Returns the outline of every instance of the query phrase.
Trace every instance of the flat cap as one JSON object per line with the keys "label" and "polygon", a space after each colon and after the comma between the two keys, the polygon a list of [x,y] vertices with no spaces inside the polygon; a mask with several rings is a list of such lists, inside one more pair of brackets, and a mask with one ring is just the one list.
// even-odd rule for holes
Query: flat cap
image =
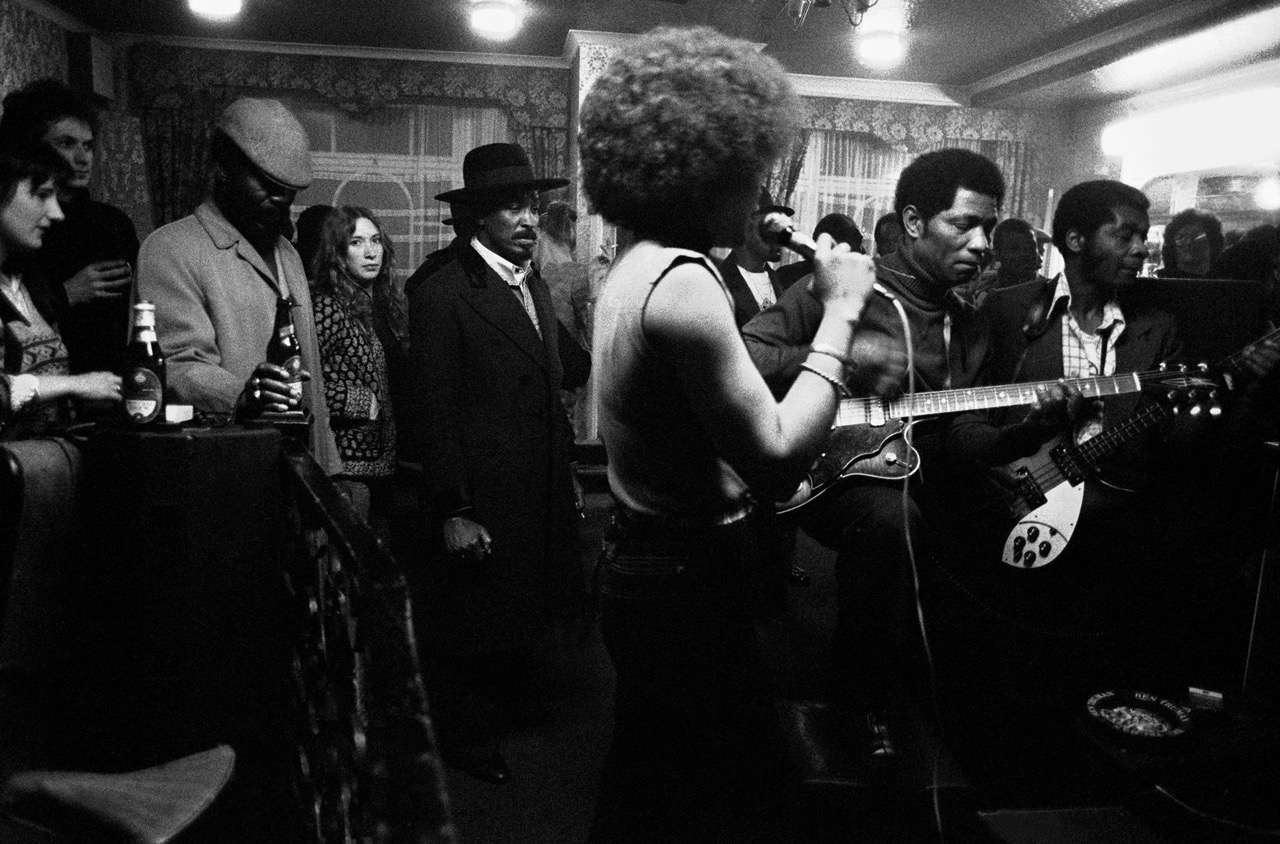
{"label": "flat cap", "polygon": [[240,98],[230,104],[223,112],[216,127],[228,136],[252,163],[277,182],[297,190],[305,189],[312,180],[308,137],[301,123],[281,102],[272,99]]}

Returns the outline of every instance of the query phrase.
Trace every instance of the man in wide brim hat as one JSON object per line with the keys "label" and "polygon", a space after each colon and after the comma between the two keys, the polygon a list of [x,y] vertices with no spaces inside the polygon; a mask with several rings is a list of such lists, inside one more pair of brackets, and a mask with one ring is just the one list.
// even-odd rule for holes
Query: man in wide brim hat
{"label": "man in wide brim hat", "polygon": [[549,290],[530,260],[538,233],[538,192],[567,186],[566,178],[536,178],[527,154],[518,145],[501,143],[471,149],[463,161],[464,186],[435,197],[449,204],[456,225],[461,210],[465,221],[449,263],[409,288],[410,391],[431,511],[429,529],[446,575],[420,595],[435,664],[430,674],[435,720],[445,762],[489,783],[505,783],[512,776],[499,750],[497,713],[520,707],[509,679],[532,666],[534,643],[545,641],[554,621],[582,615],[585,590],[578,548],[574,482],[568,465],[572,434],[559,396],[563,379],[557,321]]}
{"label": "man in wide brim hat", "polygon": [[536,178],[530,160],[524,149],[517,144],[505,143],[493,143],[474,148],[466,154],[463,164],[464,187],[451,190],[437,195],[436,200],[457,204],[472,205],[490,203],[496,195],[507,195],[529,191],[537,192],[565,187],[570,182],[562,178]]}

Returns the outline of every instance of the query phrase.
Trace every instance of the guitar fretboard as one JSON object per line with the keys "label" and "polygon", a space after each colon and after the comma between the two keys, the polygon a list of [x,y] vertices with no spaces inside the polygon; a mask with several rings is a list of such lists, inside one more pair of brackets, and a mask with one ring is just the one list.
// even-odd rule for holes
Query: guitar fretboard
{"label": "guitar fretboard", "polygon": [[[969,411],[983,410],[1033,404],[1037,388],[1053,386],[1059,382],[1054,380],[1017,384],[926,392],[889,401],[878,397],[862,397],[841,400],[834,425],[839,427],[865,424],[880,425],[891,419],[914,418]],[[1075,385],[1086,398],[1099,398],[1138,392],[1148,383],[1169,377],[1171,373],[1166,371],[1151,372],[1078,379],[1069,379],[1067,383]]]}

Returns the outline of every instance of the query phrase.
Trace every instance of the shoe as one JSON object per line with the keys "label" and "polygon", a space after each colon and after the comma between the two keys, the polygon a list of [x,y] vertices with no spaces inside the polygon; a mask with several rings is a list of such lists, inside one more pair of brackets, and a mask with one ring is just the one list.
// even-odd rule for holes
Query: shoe
{"label": "shoe", "polygon": [[807,571],[799,566],[792,565],[788,573],[788,580],[792,586],[808,587],[811,583],[811,576]]}
{"label": "shoe", "polygon": [[477,779],[491,784],[500,785],[508,783],[513,777],[504,757],[497,749],[475,748],[467,748],[456,748],[443,753],[443,761],[450,767],[468,774]]}
{"label": "shoe", "polygon": [[866,712],[865,718],[867,749],[872,760],[876,762],[887,762],[895,755],[896,749],[890,736],[886,714],[883,710],[872,709]]}

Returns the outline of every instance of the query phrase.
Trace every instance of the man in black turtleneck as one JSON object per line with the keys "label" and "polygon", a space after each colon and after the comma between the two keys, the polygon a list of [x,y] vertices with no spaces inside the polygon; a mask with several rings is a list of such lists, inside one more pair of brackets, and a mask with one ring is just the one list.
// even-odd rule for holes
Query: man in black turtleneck
{"label": "man in black turtleneck", "polygon": [[[832,647],[832,693],[836,702],[850,706],[858,722],[867,724],[868,751],[881,758],[893,753],[886,722],[888,710],[900,701],[905,669],[919,654],[919,637],[914,628],[912,563],[903,529],[909,528],[917,560],[929,552],[930,536],[915,500],[903,500],[901,482],[856,478],[836,484],[795,511],[801,526],[814,538],[837,552],[838,616]],[[905,233],[899,250],[877,259],[877,281],[902,305],[910,326],[916,393],[966,387],[973,383],[973,369],[982,356],[969,332],[969,311],[952,289],[977,277],[986,256],[1005,186],[998,168],[990,160],[967,150],[947,149],[922,155],[905,169],[896,188],[895,207]],[[799,371],[821,315],[821,306],[802,283],[790,287],[774,306],[744,326],[743,335],[750,354],[775,393],[783,394]],[[847,369],[846,384],[852,396],[896,395],[909,390],[902,322],[892,300],[880,294],[869,299]],[[912,478],[912,493],[918,495],[921,477],[942,468],[927,422],[920,424],[914,440],[925,467]],[[877,431],[885,437],[898,430],[892,422]],[[1061,396],[1044,396],[1047,412]]]}

